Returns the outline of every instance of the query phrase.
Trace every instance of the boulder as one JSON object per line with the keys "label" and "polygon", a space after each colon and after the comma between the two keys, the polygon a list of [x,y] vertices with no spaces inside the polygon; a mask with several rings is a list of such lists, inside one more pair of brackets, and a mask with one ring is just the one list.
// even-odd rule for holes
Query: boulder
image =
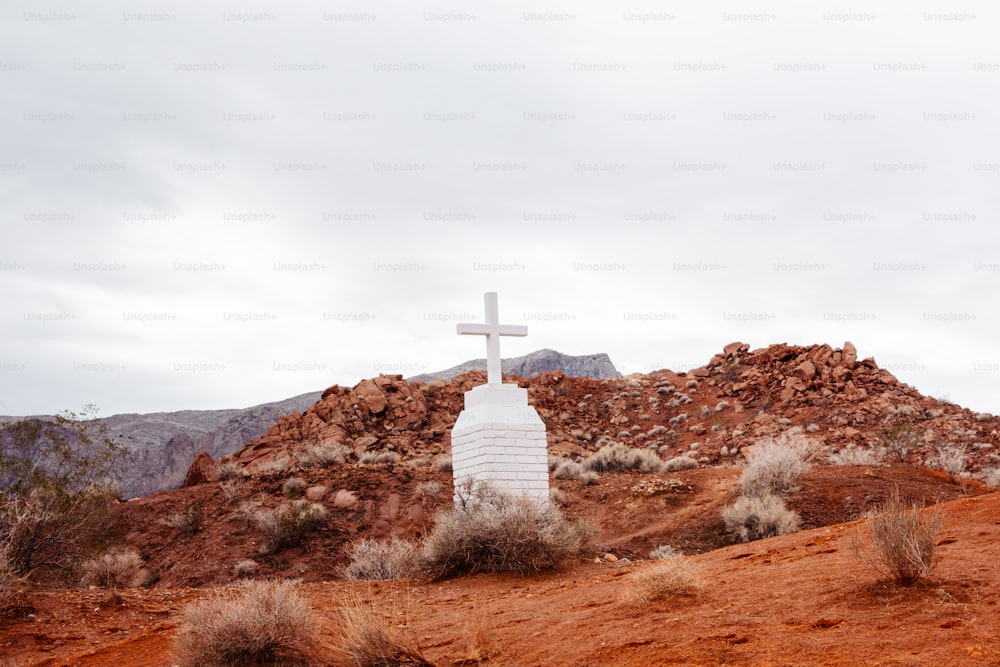
{"label": "boulder", "polygon": [[181,487],[187,487],[196,486],[210,481],[213,472],[215,467],[215,463],[209,454],[203,450],[194,460],[189,468]]}

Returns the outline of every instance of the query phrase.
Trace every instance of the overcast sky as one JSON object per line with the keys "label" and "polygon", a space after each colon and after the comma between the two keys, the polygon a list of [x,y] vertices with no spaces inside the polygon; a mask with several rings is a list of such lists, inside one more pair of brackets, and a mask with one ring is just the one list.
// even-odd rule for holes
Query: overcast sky
{"label": "overcast sky", "polygon": [[528,325],[529,337],[503,340],[504,357],[547,347],[571,354],[607,352],[622,373],[699,367],[728,342],[854,345],[921,392],[987,412],[1000,412],[1000,251],[1000,6],[988,2],[754,3],[743,2],[525,3],[110,1],[8,0],[0,10],[0,414],[50,413],[93,403],[104,413],[244,407],[389,372],[417,375],[486,355],[483,340],[455,334],[455,323],[483,319],[483,292],[498,291],[501,322]]}

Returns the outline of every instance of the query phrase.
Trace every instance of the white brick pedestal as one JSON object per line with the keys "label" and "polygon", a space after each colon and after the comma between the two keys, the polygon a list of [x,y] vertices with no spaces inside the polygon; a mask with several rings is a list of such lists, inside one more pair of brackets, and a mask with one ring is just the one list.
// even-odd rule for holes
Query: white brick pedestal
{"label": "white brick pedestal", "polygon": [[484,384],[465,393],[465,408],[460,414],[451,433],[453,474],[457,501],[457,491],[470,478],[478,482],[490,482],[497,490],[516,496],[525,495],[547,503],[549,499],[547,448],[545,426],[535,410],[527,402],[527,390],[512,384]]}

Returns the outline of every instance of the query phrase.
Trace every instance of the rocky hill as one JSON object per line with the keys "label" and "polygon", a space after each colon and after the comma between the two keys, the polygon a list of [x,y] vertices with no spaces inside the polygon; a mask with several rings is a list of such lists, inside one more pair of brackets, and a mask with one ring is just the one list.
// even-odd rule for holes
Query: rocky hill
{"label": "rocky hill", "polygon": [[[572,378],[560,371],[513,379],[528,389],[529,398],[546,424],[550,453],[575,456],[596,448],[601,439],[657,449],[663,456],[695,451],[701,464],[712,465],[734,460],[742,448],[763,436],[775,435],[796,427],[834,453],[846,447],[889,447],[894,455],[921,464],[932,464],[948,444],[962,449],[973,472],[993,461],[1000,444],[1000,418],[977,413],[922,395],[868,358],[859,360],[853,343],[836,350],[827,345],[800,347],[781,344],[751,351],[744,343],[731,343],[702,367],[679,373],[667,370],[610,379]],[[250,469],[292,459],[308,444],[339,443],[350,447],[356,452],[393,451],[404,457],[428,457],[448,452],[450,430],[463,406],[463,392],[485,381],[485,372],[472,371],[448,381],[409,382],[394,374],[364,380],[352,388],[330,386],[318,402],[303,412],[281,417],[264,436],[237,451],[233,458]]]}
{"label": "rocky hill", "polygon": [[[524,377],[531,377],[546,372],[561,371],[569,376],[595,378],[599,379],[614,378],[621,376],[606,353],[574,356],[563,354],[551,349],[541,349],[523,356],[501,360],[502,373]],[[460,374],[471,371],[486,369],[486,359],[475,359],[442,371],[414,376],[407,380],[417,382],[428,382],[438,379],[449,380]]]}
{"label": "rocky hill", "polygon": [[[488,632],[502,647],[495,664],[782,664],[792,650],[807,664],[995,664],[995,551],[990,544],[999,497],[977,478],[997,484],[1000,419],[924,396],[845,343],[843,347],[778,345],[754,350],[733,342],[702,367],[681,373],[665,370],[608,379],[571,377],[561,371],[507,379],[522,384],[546,425],[550,455],[578,459],[612,443],[653,451],[665,461],[680,456],[698,465],[668,472],[607,471],[592,480],[551,475],[554,500],[570,518],[589,520],[597,531],[587,560],[541,577],[482,575],[439,582],[343,582],[348,547],[361,538],[419,537],[432,527],[436,511],[451,502],[448,433],[463,405],[463,393],[486,379],[483,371],[466,372],[448,381],[412,382],[384,374],[349,387],[331,386],[305,408],[282,416],[265,434],[217,462],[199,456],[183,487],[119,504],[113,531],[141,555],[152,590],[33,592],[22,616],[0,624],[0,647],[18,664],[85,665],[170,665],[170,643],[183,603],[213,594],[200,588],[231,583],[243,577],[298,580],[334,638],[343,596],[359,595],[391,605],[406,597],[392,615],[420,637],[436,664],[479,664],[465,648],[474,614],[488,616]],[[801,519],[801,532],[743,545],[727,530],[720,511],[733,502],[747,449],[770,435],[813,440],[813,465],[785,501]],[[858,519],[896,492],[907,502],[942,503],[947,517],[939,542],[941,563],[934,580],[902,590],[889,586],[851,554]],[[621,600],[622,590],[650,567],[650,551],[663,544],[680,550],[702,578],[703,588],[688,596],[639,609]],[[267,545],[266,520],[298,502],[322,504],[326,517],[299,544],[275,551]],[[315,445],[330,445],[336,456],[319,464]],[[842,459],[849,452],[881,455],[861,464]]]}

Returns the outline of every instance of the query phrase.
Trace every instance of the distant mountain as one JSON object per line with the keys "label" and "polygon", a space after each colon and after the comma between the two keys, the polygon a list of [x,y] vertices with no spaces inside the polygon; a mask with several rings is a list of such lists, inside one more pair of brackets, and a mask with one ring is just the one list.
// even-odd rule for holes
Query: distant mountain
{"label": "distant mountain", "polygon": [[[322,392],[313,392],[283,400],[242,409],[210,410],[188,410],[165,413],[133,414],[119,414],[102,419],[109,436],[128,448],[131,452],[123,468],[123,492],[126,497],[144,496],[155,492],[177,488],[181,483],[194,457],[204,450],[215,459],[233,452],[248,442],[260,437],[281,417],[293,412],[302,412],[318,400]],[[0,416],[0,422],[14,418]]]}
{"label": "distant mountain", "polygon": [[[501,360],[502,373],[527,377],[532,377],[545,372],[560,370],[568,376],[601,379],[617,378],[621,376],[606,353],[576,356],[566,355],[550,349],[541,349],[524,356]],[[410,381],[430,382],[437,379],[450,380],[457,375],[470,370],[486,370],[486,359],[475,359],[442,371],[418,375],[406,379]]]}

